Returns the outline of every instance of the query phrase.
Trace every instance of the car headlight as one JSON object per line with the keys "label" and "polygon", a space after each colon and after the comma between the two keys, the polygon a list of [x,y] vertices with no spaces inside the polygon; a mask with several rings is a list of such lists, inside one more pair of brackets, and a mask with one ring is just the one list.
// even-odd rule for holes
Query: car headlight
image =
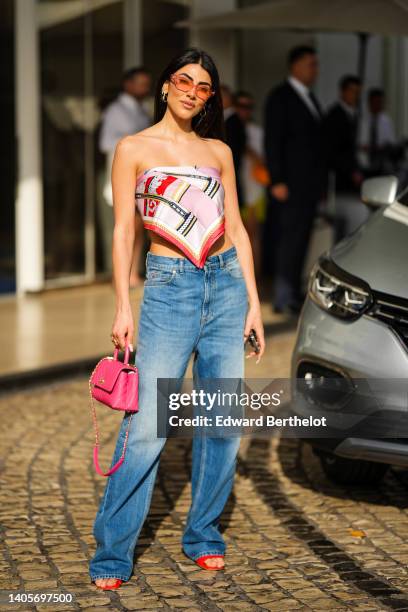
{"label": "car headlight", "polygon": [[315,264],[310,275],[309,286],[309,295],[317,305],[334,316],[348,320],[354,320],[361,316],[369,307],[372,303],[372,296],[369,285],[363,281],[347,273],[340,268],[330,259],[323,257]]}

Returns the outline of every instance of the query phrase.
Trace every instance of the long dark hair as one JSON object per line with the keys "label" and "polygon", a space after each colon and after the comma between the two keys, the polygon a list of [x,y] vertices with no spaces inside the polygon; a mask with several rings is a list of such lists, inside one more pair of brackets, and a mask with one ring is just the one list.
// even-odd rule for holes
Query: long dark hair
{"label": "long dark hair", "polygon": [[170,76],[179,69],[188,64],[200,64],[210,75],[215,94],[208,99],[205,106],[206,113],[202,117],[200,113],[192,118],[192,128],[198,135],[204,138],[216,138],[225,141],[225,130],[222,100],[220,90],[220,83],[218,71],[213,60],[208,53],[196,47],[192,47],[185,50],[170,61],[158,79],[155,96],[154,122],[159,122],[164,115],[168,104],[162,100],[161,92],[164,82],[169,80]]}

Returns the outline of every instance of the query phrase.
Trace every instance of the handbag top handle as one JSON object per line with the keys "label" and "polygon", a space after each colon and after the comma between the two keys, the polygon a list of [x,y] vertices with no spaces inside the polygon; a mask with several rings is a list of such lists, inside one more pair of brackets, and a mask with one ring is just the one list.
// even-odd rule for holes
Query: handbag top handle
{"label": "handbag top handle", "polygon": [[[126,340],[125,353],[123,363],[126,364],[130,363],[129,362],[130,350],[128,342]],[[115,347],[114,352],[114,359],[117,360],[118,360],[119,348],[120,347]]]}

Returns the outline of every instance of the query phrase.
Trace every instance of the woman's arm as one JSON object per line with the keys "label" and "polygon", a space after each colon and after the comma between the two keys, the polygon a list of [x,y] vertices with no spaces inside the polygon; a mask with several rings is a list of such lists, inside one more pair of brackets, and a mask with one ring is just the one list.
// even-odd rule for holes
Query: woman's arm
{"label": "woman's arm", "polygon": [[[264,352],[265,347],[264,332],[261,316],[261,310],[255,278],[254,264],[252,250],[248,234],[242,221],[238,202],[235,172],[231,148],[221,141],[217,142],[220,153],[219,157],[221,165],[221,179],[224,187],[225,195],[224,201],[225,229],[236,249],[238,258],[244,277],[247,289],[249,306],[244,334],[245,341],[252,327],[256,330],[261,349],[256,363],[258,363]],[[257,353],[253,352],[247,356],[255,355]]]}
{"label": "woman's arm", "polygon": [[119,141],[116,147],[112,167],[112,184],[114,223],[112,246],[113,272],[114,285],[116,296],[116,310],[114,323],[112,329],[112,335],[115,342],[123,350],[127,341],[133,351],[134,325],[130,302],[129,291],[130,272],[133,257],[135,234],[135,199],[134,195],[137,169],[135,157],[135,145],[131,137],[125,137]]}

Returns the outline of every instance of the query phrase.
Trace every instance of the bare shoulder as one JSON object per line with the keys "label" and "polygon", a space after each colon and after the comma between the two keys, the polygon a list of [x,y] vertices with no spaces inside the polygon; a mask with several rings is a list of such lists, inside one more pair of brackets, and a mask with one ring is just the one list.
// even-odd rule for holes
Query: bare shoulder
{"label": "bare shoulder", "polygon": [[147,146],[149,138],[148,130],[151,128],[148,128],[137,133],[125,136],[119,140],[117,144],[117,148],[120,148],[123,152],[130,153],[133,151],[137,152],[141,147],[142,149]]}
{"label": "bare shoulder", "polygon": [[149,146],[150,135],[149,133],[150,127],[135,134],[125,136],[118,141],[115,152],[115,157],[125,158],[129,162],[137,168],[143,165],[143,160],[148,150]]}
{"label": "bare shoulder", "polygon": [[211,146],[215,155],[219,161],[221,167],[226,169],[231,164],[232,160],[232,151],[229,145],[221,140],[213,138],[215,139],[209,139],[210,146]]}

